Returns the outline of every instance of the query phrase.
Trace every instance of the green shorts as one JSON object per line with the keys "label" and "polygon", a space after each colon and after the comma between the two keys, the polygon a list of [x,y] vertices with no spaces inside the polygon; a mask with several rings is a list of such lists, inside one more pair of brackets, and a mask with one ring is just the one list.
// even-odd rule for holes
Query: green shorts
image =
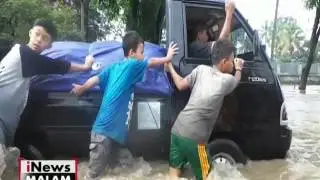
{"label": "green shorts", "polygon": [[208,150],[204,144],[199,144],[195,141],[194,140],[172,134],[171,135],[171,141],[169,159],[169,163],[170,167],[178,169],[182,169],[187,162],[189,162],[192,168],[194,173],[197,180],[205,180],[207,177],[212,167],[211,160],[209,156]]}

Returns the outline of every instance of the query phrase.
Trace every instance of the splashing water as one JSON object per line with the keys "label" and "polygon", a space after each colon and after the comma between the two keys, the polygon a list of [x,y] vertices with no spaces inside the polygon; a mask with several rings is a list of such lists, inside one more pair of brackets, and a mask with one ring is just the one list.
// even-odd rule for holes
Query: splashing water
{"label": "splashing water", "polygon": [[[291,147],[287,159],[279,159],[267,161],[249,161],[246,166],[230,167],[223,165],[215,166],[209,175],[209,179],[220,180],[320,180],[320,113],[319,109],[320,105],[320,86],[308,86],[306,95],[301,94],[292,86],[282,86],[283,91],[286,99],[287,109],[290,121],[289,124],[293,131],[293,137]],[[164,180],[168,179],[167,175],[169,167],[167,161],[158,161],[148,162],[141,158],[133,158],[131,154],[128,150],[121,150],[119,161],[118,165],[114,168],[110,169],[107,168],[101,180]],[[80,160],[79,173],[80,180],[82,180],[87,170],[88,160]],[[189,168],[180,180],[189,180],[194,179],[192,171]],[[2,180],[7,180],[18,179],[12,175],[6,175]]]}

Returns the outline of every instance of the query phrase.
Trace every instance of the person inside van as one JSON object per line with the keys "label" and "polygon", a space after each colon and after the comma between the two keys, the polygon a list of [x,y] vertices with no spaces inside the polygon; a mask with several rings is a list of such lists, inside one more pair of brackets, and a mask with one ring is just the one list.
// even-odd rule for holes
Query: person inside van
{"label": "person inside van", "polygon": [[[189,49],[189,57],[202,58],[210,59],[210,50],[213,46],[215,42],[208,42],[209,40],[208,29],[205,23],[199,23],[196,27],[196,31],[195,29],[196,35],[196,39],[190,44]],[[223,25],[223,20],[219,20],[217,25],[215,26],[214,27],[215,34],[219,34],[218,40],[221,39],[225,39],[229,37],[231,30],[231,25],[233,14],[235,7],[235,5],[233,1],[228,1],[225,6],[226,16]],[[221,28],[222,23],[223,27]]]}
{"label": "person inside van", "polygon": [[[169,158],[169,162],[170,168],[169,173],[170,179],[177,179],[180,175],[181,170],[187,162],[189,162],[197,180],[202,180],[206,179],[212,166],[209,154],[206,145],[208,142],[214,126],[218,117],[225,96],[231,93],[237,86],[241,78],[241,74],[243,63],[243,59],[234,58],[235,47],[229,39],[219,39],[214,45],[212,49],[212,56],[211,58],[213,66],[199,65],[188,75],[184,78],[178,75],[171,63],[166,64],[166,68],[171,74],[176,87],[181,91],[190,88],[191,90],[191,94],[188,102],[184,109],[179,113],[171,131],[171,138]],[[236,71],[235,76],[231,75],[235,66]]]}
{"label": "person inside van", "polygon": [[175,44],[171,43],[169,46],[166,57],[158,58],[152,58],[148,61],[144,61],[144,41],[138,33],[134,31],[129,31],[124,35],[122,42],[122,47],[125,55],[125,59],[106,68],[98,75],[92,77],[82,85],[74,84],[73,93],[79,96],[91,88],[99,84],[104,95],[101,106],[91,131],[91,141],[89,147],[90,151],[89,170],[86,176],[87,180],[99,179],[110,160],[112,149],[119,144],[124,145],[127,140],[128,128],[130,116],[130,110],[128,106],[133,102],[133,92],[135,84],[143,79],[145,71],[148,67],[157,67],[171,61],[178,49]]}

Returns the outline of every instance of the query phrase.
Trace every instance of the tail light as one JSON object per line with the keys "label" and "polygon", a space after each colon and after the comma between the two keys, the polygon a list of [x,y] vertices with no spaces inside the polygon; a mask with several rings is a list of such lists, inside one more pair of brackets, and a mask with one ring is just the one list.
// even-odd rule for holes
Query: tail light
{"label": "tail light", "polygon": [[285,104],[284,102],[281,106],[280,117],[280,125],[283,126],[288,126],[288,117]]}

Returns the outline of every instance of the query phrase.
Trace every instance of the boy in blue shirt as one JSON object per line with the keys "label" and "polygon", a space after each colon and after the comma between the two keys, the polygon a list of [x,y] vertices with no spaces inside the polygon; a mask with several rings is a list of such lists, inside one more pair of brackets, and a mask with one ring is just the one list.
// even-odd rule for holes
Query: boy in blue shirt
{"label": "boy in blue shirt", "polygon": [[99,84],[104,94],[102,103],[91,132],[91,142],[89,147],[90,153],[89,170],[87,174],[87,179],[97,179],[102,173],[110,158],[112,146],[117,145],[114,143],[125,144],[127,139],[128,127],[127,119],[129,119],[128,114],[127,116],[129,102],[133,100],[134,85],[138,82],[142,80],[145,70],[149,67],[155,67],[170,62],[177,51],[176,44],[171,43],[168,49],[167,56],[162,58],[153,58],[148,61],[144,61],[144,57],[143,53],[144,49],[144,41],[138,33],[134,31],[129,31],[123,38],[122,46],[126,59],[109,67],[104,69],[99,75],[91,77],[82,85],[74,84],[73,93],[79,96],[89,89]]}

